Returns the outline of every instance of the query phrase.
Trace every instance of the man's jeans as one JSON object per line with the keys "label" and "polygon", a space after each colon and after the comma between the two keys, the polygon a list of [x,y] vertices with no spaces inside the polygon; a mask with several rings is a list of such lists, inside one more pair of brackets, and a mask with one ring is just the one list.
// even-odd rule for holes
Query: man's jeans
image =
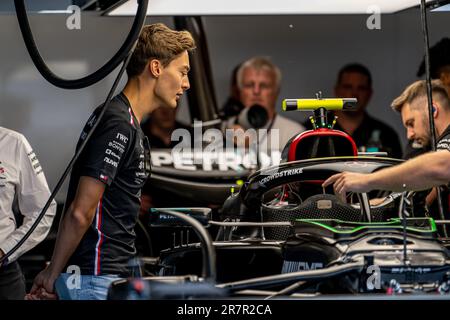
{"label": "man's jeans", "polygon": [[[104,275],[100,276],[86,275],[78,275],[71,273],[62,273],[57,279],[55,283],[56,292],[60,300],[106,300],[109,286],[113,282],[121,278],[117,275]],[[80,278],[73,278],[78,277]]]}

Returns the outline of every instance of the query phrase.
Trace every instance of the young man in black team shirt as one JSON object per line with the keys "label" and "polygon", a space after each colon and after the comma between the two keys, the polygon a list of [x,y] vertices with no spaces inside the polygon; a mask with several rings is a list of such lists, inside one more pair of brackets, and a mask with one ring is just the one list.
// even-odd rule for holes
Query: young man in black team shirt
{"label": "young man in black team shirt", "polygon": [[[52,259],[48,267],[35,278],[32,290],[26,298],[35,299],[56,298],[55,289],[60,298],[91,300],[106,298],[108,288],[111,282],[119,278],[128,276],[127,262],[135,255],[135,238],[134,227],[138,217],[141,189],[149,173],[149,149],[139,124],[144,115],[148,114],[159,107],[175,108],[183,92],[189,88],[188,73],[190,68],[188,52],[195,48],[194,40],[188,31],[174,31],[161,24],[154,24],[144,27],[133,55],[127,68],[128,81],[122,92],[114,98],[72,171],[66,203],[68,208],[61,222]],[[78,145],[82,142],[95,122],[99,111],[98,107],[88,121],[82,133]],[[79,268],[81,277],[78,282],[69,276]]]}
{"label": "young man in black team shirt", "polygon": [[[438,139],[437,152],[431,152],[418,156],[399,165],[369,174],[362,174],[350,172],[344,172],[332,176],[323,183],[324,187],[333,184],[336,192],[342,195],[346,192],[368,192],[372,190],[388,190],[397,191],[429,189],[434,186],[447,185],[450,180],[450,102],[446,89],[439,80],[433,80],[432,85],[433,107],[433,115],[435,122],[436,135]],[[428,112],[425,80],[421,80],[410,85],[392,104],[394,109],[401,109],[402,119],[408,132],[408,137],[417,140],[422,143],[430,142],[429,135]]]}

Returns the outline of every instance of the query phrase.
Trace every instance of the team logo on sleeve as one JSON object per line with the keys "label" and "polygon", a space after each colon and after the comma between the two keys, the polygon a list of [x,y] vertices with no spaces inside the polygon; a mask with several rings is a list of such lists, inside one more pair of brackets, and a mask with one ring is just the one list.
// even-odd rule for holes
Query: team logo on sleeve
{"label": "team logo on sleeve", "polygon": [[122,142],[126,144],[128,141],[128,137],[125,135],[121,133],[117,133],[116,138],[117,139],[118,139]]}
{"label": "team logo on sleeve", "polygon": [[33,168],[36,174],[37,175],[43,172],[42,168],[36,155],[34,151],[32,150],[27,154],[31,162]]}
{"label": "team logo on sleeve", "polygon": [[108,180],[108,176],[101,174],[100,175],[100,180],[104,182],[107,182]]}

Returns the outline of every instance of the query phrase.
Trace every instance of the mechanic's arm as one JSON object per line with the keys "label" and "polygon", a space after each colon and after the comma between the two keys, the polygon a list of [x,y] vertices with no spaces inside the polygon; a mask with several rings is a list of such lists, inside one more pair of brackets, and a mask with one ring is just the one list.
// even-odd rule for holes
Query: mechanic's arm
{"label": "mechanic's arm", "polygon": [[39,294],[38,290],[42,288],[49,293],[53,293],[54,289],[54,282],[63,270],[71,256],[94,219],[97,206],[105,190],[105,185],[100,181],[92,177],[82,176],[79,181],[78,188],[74,199],[63,218],[60,224],[52,259],[48,267],[44,270],[35,278],[31,294]]}
{"label": "mechanic's arm", "polygon": [[422,190],[441,185],[446,184],[450,181],[450,152],[443,150],[440,151],[427,153],[407,161],[399,165],[369,174],[364,174],[345,172],[334,175],[327,179],[323,184],[324,187],[333,184],[336,191],[340,194],[351,191],[356,192],[367,192],[373,190],[389,190],[393,191],[416,190]]}

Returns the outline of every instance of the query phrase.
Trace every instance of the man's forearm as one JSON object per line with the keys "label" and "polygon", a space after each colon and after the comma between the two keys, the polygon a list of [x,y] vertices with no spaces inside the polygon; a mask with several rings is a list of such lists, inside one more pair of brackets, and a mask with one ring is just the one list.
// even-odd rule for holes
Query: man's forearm
{"label": "man's forearm", "polygon": [[75,214],[72,208],[67,211],[67,212],[60,224],[52,259],[49,267],[51,271],[52,276],[56,278],[63,270],[72,254],[73,254],[92,221],[88,221],[77,218],[80,215]]}
{"label": "man's forearm", "polygon": [[422,190],[450,182],[450,152],[440,151],[425,154],[394,167],[388,168],[368,175],[367,183],[370,184],[372,190],[390,190],[394,191],[415,190]]}

